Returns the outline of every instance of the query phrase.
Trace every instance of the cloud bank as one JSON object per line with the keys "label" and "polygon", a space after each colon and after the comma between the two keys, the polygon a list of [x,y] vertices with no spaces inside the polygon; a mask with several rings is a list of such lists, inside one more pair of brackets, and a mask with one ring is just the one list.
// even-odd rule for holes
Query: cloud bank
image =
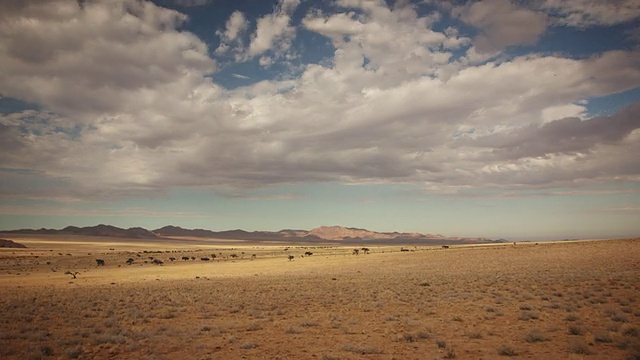
{"label": "cloud bank", "polygon": [[[16,170],[0,190],[4,195],[79,199],[157,194],[172,188],[196,187],[228,192],[300,182],[389,183],[418,183],[425,191],[447,193],[470,188],[515,189],[566,186],[613,181],[638,181],[640,172],[636,155],[640,150],[639,104],[604,117],[584,118],[587,99],[635,89],[640,83],[640,50],[610,51],[585,58],[570,58],[554,54],[504,55],[503,50],[511,46],[535,43],[552,21],[573,25],[632,21],[638,13],[632,2],[619,4],[633,10],[633,16],[609,7],[574,7],[547,0],[539,8],[524,8],[505,0],[475,2],[422,15],[412,3],[400,1],[389,7],[385,2],[345,0],[333,2],[334,12],[313,8],[296,24],[292,16],[300,1],[283,0],[253,25],[242,12],[234,12],[217,33],[221,44],[211,48],[192,33],[183,30],[187,15],[138,0],[79,3],[59,0],[2,2],[0,8],[0,91],[2,96],[40,105],[41,109],[0,114],[0,168]],[[302,30],[327,38],[334,48],[329,61],[303,64],[297,72],[229,90],[211,78],[219,69],[219,56],[240,63],[254,60],[266,67],[291,55],[294,37]],[[476,35],[465,36],[455,27],[435,30],[444,13],[478,30]],[[41,191],[19,185],[32,178],[44,177],[52,183]],[[543,9],[554,9],[553,17]]]}

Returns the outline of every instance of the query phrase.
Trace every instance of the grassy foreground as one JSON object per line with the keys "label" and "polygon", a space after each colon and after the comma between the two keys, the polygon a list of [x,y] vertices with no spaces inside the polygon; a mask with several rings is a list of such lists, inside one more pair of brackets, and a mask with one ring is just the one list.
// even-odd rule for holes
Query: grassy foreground
{"label": "grassy foreground", "polygon": [[[254,359],[488,359],[513,357],[523,359],[640,359],[640,243],[639,239],[457,247],[410,247],[401,252],[399,247],[372,247],[370,254],[352,255],[353,247],[312,247],[235,243],[191,244],[187,241],[149,244],[88,238],[62,242],[51,238],[15,238],[30,248],[0,250],[0,359],[76,358],[81,359]],[[105,266],[97,266],[95,259],[105,260]],[[153,265],[155,259],[163,260],[163,265]]]}

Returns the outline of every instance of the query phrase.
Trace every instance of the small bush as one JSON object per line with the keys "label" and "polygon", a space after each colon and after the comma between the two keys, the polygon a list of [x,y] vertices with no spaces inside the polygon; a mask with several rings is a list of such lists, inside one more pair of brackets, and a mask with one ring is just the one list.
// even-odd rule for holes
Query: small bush
{"label": "small bush", "polygon": [[305,327],[314,327],[319,326],[319,323],[316,321],[306,321],[302,323],[301,322],[300,326]]}
{"label": "small bush", "polygon": [[470,332],[466,335],[471,339],[482,339],[483,337],[483,335],[479,332]]}
{"label": "small bush", "polygon": [[611,336],[608,332],[598,332],[594,334],[594,341],[601,343],[611,343],[614,341],[613,340]]}
{"label": "small bush", "polygon": [[42,355],[47,356],[53,356],[54,354],[53,348],[47,345],[44,345],[40,347],[40,348]]}
{"label": "small bush", "polygon": [[629,321],[629,317],[623,314],[616,314],[611,317],[611,320],[615,322],[628,323]]}
{"label": "small bush", "polygon": [[571,322],[575,321],[579,319],[577,316],[573,315],[567,315],[569,316],[565,317],[565,321]]}
{"label": "small bush", "polygon": [[575,325],[571,325],[568,329],[568,333],[571,335],[583,335],[585,331],[583,327]]}
{"label": "small bush", "polygon": [[570,344],[569,348],[569,352],[572,353],[576,354],[587,355],[592,354],[591,350],[590,350],[588,345],[584,339],[574,339]]}
{"label": "small bush", "polygon": [[340,358],[338,357],[326,354],[323,354],[322,359],[323,360],[340,360]]}
{"label": "small bush", "polygon": [[456,358],[456,354],[454,350],[451,348],[447,348],[444,357],[444,359],[454,359]]}
{"label": "small bush", "polygon": [[257,344],[253,342],[246,342],[241,345],[240,346],[241,349],[253,349],[257,347]]}
{"label": "small bush", "polygon": [[498,354],[502,356],[517,356],[518,354],[516,350],[509,346],[505,345],[502,345],[498,350]]}
{"label": "small bush", "polygon": [[350,344],[343,346],[343,350],[349,352],[362,355],[378,354],[382,354],[384,352],[380,349],[371,347],[365,347],[355,346]]}
{"label": "small bush", "polygon": [[640,333],[637,328],[633,327],[626,327],[622,330],[622,334],[626,336],[633,337],[638,337],[640,334]]}
{"label": "small bush", "polygon": [[542,342],[547,340],[538,329],[532,329],[525,337],[525,341],[526,341],[530,343],[538,342]]}
{"label": "small bush", "polygon": [[288,334],[300,334],[301,332],[300,330],[294,327],[289,327],[284,331]]}
{"label": "small bush", "polygon": [[413,342],[417,342],[418,340],[416,336],[410,333],[404,333],[402,336],[402,341],[411,343]]}
{"label": "small bush", "polygon": [[537,313],[528,311],[530,312],[522,312],[518,318],[520,320],[525,320],[523,321],[539,319],[539,315]]}
{"label": "small bush", "polygon": [[447,345],[445,341],[439,339],[435,341],[437,346],[439,349],[443,349],[447,347]]}
{"label": "small bush", "polygon": [[67,356],[70,358],[74,359],[78,358],[82,354],[82,350],[79,348],[75,348],[71,349],[68,349],[66,352]]}

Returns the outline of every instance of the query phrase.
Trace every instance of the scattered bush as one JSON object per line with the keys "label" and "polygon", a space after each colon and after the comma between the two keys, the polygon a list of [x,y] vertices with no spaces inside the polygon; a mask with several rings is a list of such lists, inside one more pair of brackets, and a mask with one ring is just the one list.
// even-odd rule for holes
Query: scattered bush
{"label": "scattered bush", "polygon": [[380,349],[372,347],[365,347],[355,346],[350,344],[343,346],[343,350],[349,352],[362,355],[381,354],[384,352]]}
{"label": "scattered bush", "polygon": [[532,329],[525,337],[525,341],[530,342],[528,343],[541,342],[548,340],[544,337],[539,329]]}
{"label": "scattered bush", "polygon": [[518,354],[516,350],[511,347],[506,345],[502,345],[498,350],[498,354],[502,356],[517,356]]}
{"label": "scattered bush", "polygon": [[252,342],[246,342],[241,345],[240,346],[241,349],[253,349],[257,347],[258,345],[256,343]]}
{"label": "scattered bush", "polygon": [[576,325],[571,325],[568,329],[569,336],[570,335],[583,335],[585,331],[583,327]]}
{"label": "scattered bush", "polygon": [[614,341],[613,340],[611,336],[608,332],[598,332],[594,334],[594,341],[601,343],[611,343]]}
{"label": "scattered bush", "polygon": [[570,344],[569,348],[569,352],[572,353],[576,354],[587,355],[592,354],[591,350],[590,350],[588,345],[584,339],[580,338],[581,339],[573,339]]}
{"label": "scattered bush", "polygon": [[522,312],[518,318],[520,320],[525,320],[523,321],[539,319],[539,315],[537,313],[528,311],[528,312]]}

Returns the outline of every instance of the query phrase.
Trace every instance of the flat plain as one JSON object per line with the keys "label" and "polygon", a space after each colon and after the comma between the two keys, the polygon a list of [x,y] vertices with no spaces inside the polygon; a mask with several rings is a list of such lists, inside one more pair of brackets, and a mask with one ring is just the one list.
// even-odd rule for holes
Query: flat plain
{"label": "flat plain", "polygon": [[354,256],[352,246],[206,241],[186,239],[146,242],[141,240],[81,237],[0,235],[29,246],[25,249],[0,249],[0,359],[177,359],[502,359],[640,359],[640,239],[502,244],[441,247],[378,246]]}

